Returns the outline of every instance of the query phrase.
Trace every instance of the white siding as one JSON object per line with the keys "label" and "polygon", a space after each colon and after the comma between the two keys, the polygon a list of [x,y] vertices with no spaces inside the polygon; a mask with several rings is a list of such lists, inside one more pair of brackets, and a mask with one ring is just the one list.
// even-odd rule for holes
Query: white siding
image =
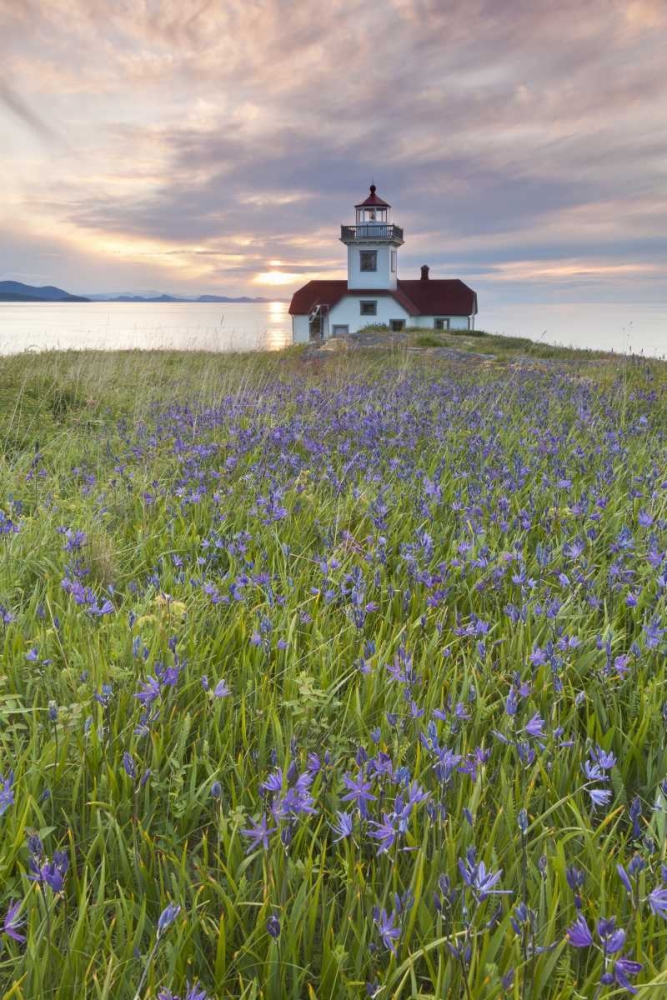
{"label": "white siding", "polygon": [[435,327],[435,319],[449,319],[449,329],[454,330],[466,330],[472,328],[469,317],[465,316],[461,317],[457,316],[446,316],[442,314],[438,314],[438,316],[419,316],[413,317],[410,325],[417,327],[430,329]]}
{"label": "white siding", "polygon": [[461,330],[465,330],[469,329],[469,317],[450,317],[450,329]]}
{"label": "white siding", "polygon": [[296,315],[292,317],[293,344],[309,343],[309,317],[306,315]]}
{"label": "white siding", "polygon": [[[397,272],[391,272],[391,250],[398,249],[385,243],[370,243],[348,245],[348,289],[390,289],[395,290],[397,286]],[[360,251],[369,250],[377,252],[377,270],[373,272],[361,272],[360,267]]]}
{"label": "white siding", "polygon": [[[384,324],[388,325],[391,319],[405,320],[406,325],[411,325],[412,317],[390,296],[378,296],[376,300],[369,296],[357,296],[347,295],[336,304],[329,314],[329,330],[335,325],[348,325],[350,332],[355,332],[369,325]],[[377,301],[377,314],[373,316],[360,315],[360,301]]]}
{"label": "white siding", "polygon": [[[374,300],[371,295],[347,295],[332,308],[325,321],[325,337],[330,337],[334,325],[349,326],[349,332],[354,333],[367,326],[383,324],[389,326],[391,320],[404,320],[406,327],[417,327],[425,329],[434,329],[436,316],[411,316],[390,296],[380,295]],[[304,315],[292,316],[293,344],[308,343],[310,339],[309,332],[309,317]],[[444,317],[440,315],[436,318],[449,318],[451,330],[462,330],[473,329],[474,318],[464,317]],[[377,301],[377,314],[373,316],[360,315],[360,301]]]}

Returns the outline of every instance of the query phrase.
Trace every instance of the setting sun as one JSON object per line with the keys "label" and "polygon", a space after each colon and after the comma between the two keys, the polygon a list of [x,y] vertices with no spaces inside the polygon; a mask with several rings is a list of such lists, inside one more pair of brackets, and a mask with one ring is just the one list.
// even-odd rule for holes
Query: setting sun
{"label": "setting sun", "polygon": [[252,283],[257,285],[280,286],[291,285],[298,281],[301,276],[296,273],[277,271],[262,272],[256,275]]}

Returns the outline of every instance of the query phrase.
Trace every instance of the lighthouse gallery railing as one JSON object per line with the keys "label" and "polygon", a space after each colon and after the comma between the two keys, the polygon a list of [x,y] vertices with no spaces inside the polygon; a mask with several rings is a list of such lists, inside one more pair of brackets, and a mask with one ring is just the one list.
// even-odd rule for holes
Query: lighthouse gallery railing
{"label": "lighthouse gallery railing", "polygon": [[376,223],[367,223],[359,225],[341,225],[341,240],[346,241],[351,241],[357,239],[396,239],[403,240],[403,228],[392,224]]}

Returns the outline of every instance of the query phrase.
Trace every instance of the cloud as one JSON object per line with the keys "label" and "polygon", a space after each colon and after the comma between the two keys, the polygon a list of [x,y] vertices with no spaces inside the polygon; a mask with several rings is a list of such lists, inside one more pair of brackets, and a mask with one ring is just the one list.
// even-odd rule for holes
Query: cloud
{"label": "cloud", "polygon": [[29,129],[43,139],[55,142],[58,138],[57,134],[9,85],[0,78],[0,102],[22,122]]}
{"label": "cloud", "polygon": [[[500,286],[522,296],[531,287],[577,281],[643,291],[653,259],[666,252],[667,186],[665,179],[667,86],[661,29],[667,26],[667,6],[660,0],[564,0],[558,5],[542,0],[333,0],[325,6],[313,0],[226,0],[225,4],[194,0],[0,0],[0,59],[12,89],[0,93],[16,124],[9,126],[10,153],[0,165],[0,178],[12,209],[12,231],[39,231],[81,255],[108,262],[110,284],[135,270],[137,287],[178,280],[182,289],[245,291],[279,268],[297,284],[314,274],[339,275],[346,259],[336,236],[373,176],[408,235],[400,256],[402,273],[411,275],[425,259],[439,272],[473,277],[492,296]],[[26,126],[51,141],[49,122],[63,123],[71,148],[37,152],[21,141]],[[12,269],[12,246],[0,245],[0,268]]]}

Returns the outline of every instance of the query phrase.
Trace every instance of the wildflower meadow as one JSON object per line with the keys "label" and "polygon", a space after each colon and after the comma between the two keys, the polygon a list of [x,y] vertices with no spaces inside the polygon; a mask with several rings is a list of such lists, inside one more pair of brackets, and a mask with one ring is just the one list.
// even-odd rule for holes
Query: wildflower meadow
{"label": "wildflower meadow", "polygon": [[529,363],[450,361],[402,352],[309,360],[292,350],[275,357],[69,353],[5,359],[0,377],[0,642],[0,988],[3,997],[108,1000],[328,1000],[332,998],[544,998],[656,996],[667,987],[667,369],[660,361],[559,358]]}

